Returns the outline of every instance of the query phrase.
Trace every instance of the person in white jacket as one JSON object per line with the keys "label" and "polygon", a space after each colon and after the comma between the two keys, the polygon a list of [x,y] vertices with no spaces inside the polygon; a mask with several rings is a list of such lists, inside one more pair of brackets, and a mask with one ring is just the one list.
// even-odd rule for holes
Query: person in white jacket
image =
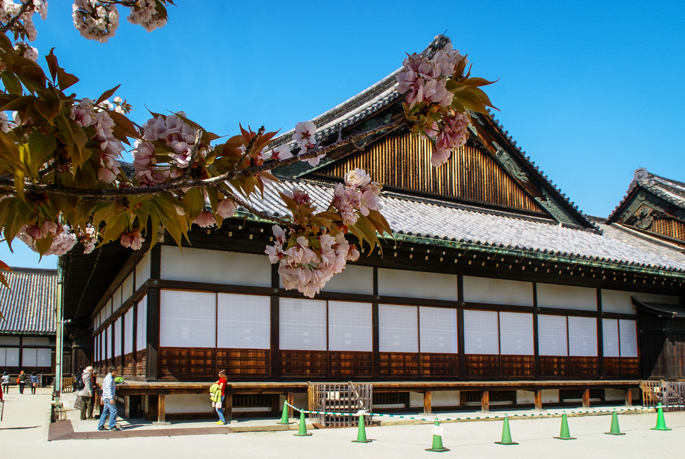
{"label": "person in white jacket", "polygon": [[83,389],[76,394],[81,397],[82,401],[80,415],[81,420],[93,420],[93,411],[94,389],[91,375],[93,370],[92,366],[88,366],[84,371],[81,377],[84,385]]}
{"label": "person in white jacket", "polygon": [[117,413],[116,400],[116,386],[115,382],[116,372],[116,367],[109,367],[109,371],[102,384],[102,396],[104,405],[103,408],[98,426],[98,430],[105,430],[104,423],[105,425],[105,420],[109,415],[109,430],[123,430],[118,426],[116,424]]}

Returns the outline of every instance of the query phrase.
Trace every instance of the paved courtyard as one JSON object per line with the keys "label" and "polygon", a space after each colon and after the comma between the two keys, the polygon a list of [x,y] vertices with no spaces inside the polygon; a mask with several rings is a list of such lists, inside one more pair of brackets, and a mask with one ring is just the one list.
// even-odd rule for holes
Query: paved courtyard
{"label": "paved courtyard", "polygon": [[[314,430],[311,437],[294,437],[293,431],[247,432],[211,435],[85,440],[48,441],[49,389],[40,389],[37,395],[20,395],[14,390],[6,398],[4,419],[0,424],[0,457],[17,457],[21,454],[50,455],[57,458],[71,457],[77,450],[96,457],[110,453],[120,457],[130,454],[140,457],[188,458],[209,455],[226,454],[232,457],[273,458],[329,457],[346,459],[352,456],[388,458],[411,458],[433,454],[423,450],[431,446],[433,426],[428,424],[367,427],[367,437],[376,440],[368,444],[355,444],[357,429],[330,429]],[[493,444],[501,438],[502,421],[443,423],[443,443],[452,450],[444,455],[465,458],[618,458],[681,458],[685,456],[685,412],[666,413],[666,421],[672,432],[650,431],[656,422],[656,413],[623,415],[619,417],[621,429],[626,436],[603,435],[609,430],[611,419],[609,415],[576,417],[569,417],[570,434],[578,439],[574,441],[561,441],[551,438],[560,434],[560,418],[516,419],[511,421],[511,433],[518,446],[504,446]],[[255,426],[273,426],[276,419],[232,422],[231,428]],[[212,424],[206,421],[201,423],[173,423],[172,428],[208,427]],[[152,426],[122,420],[123,424],[128,429],[152,429]],[[96,422],[78,426],[79,431],[96,430]]]}

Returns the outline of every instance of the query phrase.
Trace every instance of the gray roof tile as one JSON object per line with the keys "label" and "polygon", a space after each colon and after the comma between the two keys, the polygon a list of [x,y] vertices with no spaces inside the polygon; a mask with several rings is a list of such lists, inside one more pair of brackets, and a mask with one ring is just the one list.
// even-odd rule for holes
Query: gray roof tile
{"label": "gray roof tile", "polygon": [[5,273],[10,289],[0,285],[0,310],[6,320],[0,320],[0,333],[54,334],[56,331],[55,314],[57,283],[57,270],[45,269],[11,268],[15,272]]}

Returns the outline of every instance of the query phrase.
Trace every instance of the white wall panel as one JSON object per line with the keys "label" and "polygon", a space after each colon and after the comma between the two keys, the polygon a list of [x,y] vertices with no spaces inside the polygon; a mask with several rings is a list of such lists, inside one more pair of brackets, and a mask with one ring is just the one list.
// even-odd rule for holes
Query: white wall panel
{"label": "white wall panel", "polygon": [[136,336],[136,351],[142,350],[146,349],[147,345],[146,341],[147,331],[147,296],[145,295],[137,304]]}
{"label": "white wall panel", "polygon": [[503,355],[534,355],[533,315],[526,313],[516,313],[500,312],[500,353]]}
{"label": "white wall panel", "polygon": [[124,281],[122,287],[122,303],[127,301],[134,293],[134,277],[132,272]]}
{"label": "white wall panel", "polygon": [[114,351],[114,356],[117,357],[121,355],[122,337],[122,321],[120,316],[114,323],[114,334],[115,338]]}
{"label": "white wall panel", "polygon": [[567,328],[567,321],[566,316],[550,315],[544,315],[538,316],[539,354],[545,356],[568,356]]}
{"label": "white wall panel", "polygon": [[621,357],[638,357],[637,323],[633,320],[626,320],[622,319],[619,320],[620,342]]}
{"label": "white wall panel", "polygon": [[280,298],[279,331],[280,348],[291,350],[314,350],[323,351],[327,350],[327,341],[326,326],[327,320],[326,301],[285,298]]}
{"label": "white wall panel", "polygon": [[139,262],[136,266],[135,271],[135,285],[134,287],[136,291],[150,278],[151,268],[151,256],[149,250]]}
{"label": "white wall panel", "polygon": [[48,337],[26,336],[22,338],[22,346],[50,346],[50,340]]}
{"label": "white wall panel", "polygon": [[569,355],[574,356],[593,357],[598,355],[597,340],[597,325],[596,318],[568,316],[569,344]]}
{"label": "white wall panel", "polygon": [[218,298],[218,326],[217,347],[222,348],[259,349],[270,349],[270,297],[266,296],[227,294],[219,293]]}
{"label": "white wall panel", "polygon": [[27,367],[37,367],[37,350],[34,348],[22,348],[22,366]]}
{"label": "white wall panel", "polygon": [[596,289],[592,288],[581,287],[553,284],[537,283],[537,300],[539,307],[585,310],[597,310],[597,296]]}
{"label": "white wall panel", "polygon": [[636,314],[636,309],[633,307],[631,297],[634,293],[628,292],[602,289],[601,293],[602,295],[602,311],[605,312],[621,313],[626,314]]}
{"label": "white wall panel", "polygon": [[499,354],[498,323],[498,313],[494,311],[464,310],[465,350],[465,354],[481,354],[494,355]]}
{"label": "white wall panel", "polygon": [[161,290],[160,297],[160,347],[191,347],[214,348],[216,344],[215,340],[216,318],[216,293],[185,291]]}
{"label": "white wall panel", "polygon": [[525,282],[481,277],[463,276],[464,294],[464,301],[469,302],[492,304],[514,305],[523,306],[533,306],[533,286],[531,282]]}
{"label": "white wall panel", "polygon": [[19,366],[19,349],[17,348],[7,348],[6,351],[6,366],[9,366],[14,367]]}
{"label": "white wall panel", "polygon": [[121,286],[116,289],[113,295],[112,302],[112,312],[114,312],[118,310],[122,303],[122,290]]}
{"label": "white wall panel", "polygon": [[425,353],[458,353],[457,328],[457,309],[429,307],[420,306],[419,311],[420,339],[420,352]]}
{"label": "white wall panel", "polygon": [[112,340],[111,336],[112,330],[112,325],[109,325],[106,330],[105,338],[106,342],[106,359],[111,359],[112,357]]}
{"label": "white wall panel", "polygon": [[618,320],[614,319],[602,319],[603,349],[603,357],[620,357],[619,344],[619,337]]}
{"label": "white wall panel", "polygon": [[124,336],[124,354],[130,354],[133,350],[133,325],[134,309],[132,306],[126,313],[124,319],[124,325],[125,329]]}
{"label": "white wall panel", "polygon": [[381,304],[379,307],[379,352],[418,352],[418,310],[416,306],[408,306]]}
{"label": "white wall panel", "polygon": [[373,294],[373,268],[369,267],[356,265],[348,263],[345,269],[342,273],[336,275],[327,283],[322,291],[327,292],[354,293],[359,294]]}
{"label": "white wall panel", "polygon": [[37,367],[51,367],[51,359],[52,355],[51,349],[47,349],[43,348],[44,349],[37,349],[36,364]]}
{"label": "white wall panel", "polygon": [[367,303],[336,301],[328,301],[329,345],[329,351],[349,351],[370,352],[373,350],[372,311],[372,303]]}
{"label": "white wall panel", "polygon": [[378,268],[378,291],[379,295],[399,297],[434,299],[457,301],[457,275],[386,269]]}
{"label": "white wall panel", "polygon": [[175,246],[162,246],[161,278],[168,280],[189,281],[267,287],[271,287],[271,265],[266,255],[260,255],[190,248],[181,249]]}
{"label": "white wall panel", "polygon": [[108,319],[112,314],[112,298],[110,298],[105,307],[105,319]]}
{"label": "white wall panel", "polygon": [[20,344],[20,338],[17,336],[0,336],[0,345],[14,345],[19,346]]}

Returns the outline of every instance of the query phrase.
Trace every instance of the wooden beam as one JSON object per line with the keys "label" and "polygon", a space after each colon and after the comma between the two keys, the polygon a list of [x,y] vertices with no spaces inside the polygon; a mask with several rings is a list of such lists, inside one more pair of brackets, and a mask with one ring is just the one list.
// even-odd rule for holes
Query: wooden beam
{"label": "wooden beam", "polygon": [[230,424],[233,414],[233,390],[228,384],[225,390],[225,396],[223,408],[224,412],[225,419],[227,424]]}
{"label": "wooden beam", "polygon": [[481,393],[481,411],[484,412],[489,412],[489,390],[482,390]]}
{"label": "wooden beam", "polygon": [[541,410],[543,409],[542,396],[542,389],[537,389],[535,392],[535,409],[537,410]]}
{"label": "wooden beam", "polygon": [[590,408],[590,390],[589,388],[585,388],[583,392],[582,401],[582,407],[585,408]]}
{"label": "wooden beam", "polygon": [[166,422],[165,401],[165,394],[161,393],[159,394],[158,395],[158,414],[157,416],[158,422]]}
{"label": "wooden beam", "polygon": [[625,394],[625,406],[630,407],[634,406],[633,405],[632,402],[632,390],[631,388],[627,388]]}
{"label": "wooden beam", "polygon": [[146,337],[147,341],[146,350],[146,381],[157,380],[159,376],[158,372],[159,370],[158,360],[159,344],[160,318],[160,292],[159,288],[149,288],[147,298],[147,324]]}
{"label": "wooden beam", "polygon": [[424,408],[423,413],[426,414],[431,414],[432,412],[432,390],[428,390],[424,392],[423,403]]}
{"label": "wooden beam", "polygon": [[[288,392],[287,395],[287,401],[289,405],[295,405],[294,404],[294,392]],[[293,408],[290,406],[288,408],[288,418],[292,418],[293,416]]]}

